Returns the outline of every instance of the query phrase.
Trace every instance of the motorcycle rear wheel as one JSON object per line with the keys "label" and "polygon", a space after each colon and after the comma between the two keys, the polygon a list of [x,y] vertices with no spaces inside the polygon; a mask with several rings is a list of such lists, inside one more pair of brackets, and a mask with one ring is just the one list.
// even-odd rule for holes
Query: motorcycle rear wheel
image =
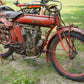
{"label": "motorcycle rear wheel", "polygon": [[[5,43],[2,42],[5,41],[3,42],[8,42],[8,41],[2,33],[0,33],[0,42],[1,40],[0,45],[0,53],[1,57],[5,59],[6,58],[10,56],[13,52],[12,46],[11,48],[10,45]],[[5,29],[7,28],[2,28],[2,30],[6,36],[6,37],[10,39],[11,38],[9,30]]]}
{"label": "motorcycle rear wheel", "polygon": [[13,52],[12,48],[8,47],[10,48],[4,48],[4,45],[0,44],[0,53],[2,58],[4,59],[10,56]]}
{"label": "motorcycle rear wheel", "polygon": [[[52,41],[49,48],[49,53],[50,59],[54,67],[60,75],[61,75],[69,79],[77,81],[83,81],[84,79],[84,53],[83,55],[84,49],[84,36],[79,33],[72,31],[70,33],[70,42],[74,41],[73,42],[73,43],[69,44],[72,46],[72,44],[74,44],[75,48],[75,51],[72,50],[71,52],[73,56],[72,60],[69,56],[64,50],[59,39],[58,35],[56,36],[55,37]],[[67,45],[65,41],[63,33],[61,33],[62,40],[64,44],[64,45],[68,51]],[[65,35],[68,40],[68,32],[65,32]]]}

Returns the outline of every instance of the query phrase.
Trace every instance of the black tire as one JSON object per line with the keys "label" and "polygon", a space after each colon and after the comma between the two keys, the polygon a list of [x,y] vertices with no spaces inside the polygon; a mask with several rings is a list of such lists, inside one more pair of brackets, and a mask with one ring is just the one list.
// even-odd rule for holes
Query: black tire
{"label": "black tire", "polygon": [[1,53],[1,57],[4,59],[10,56],[11,54],[12,56],[13,50],[14,49],[10,48],[9,49],[7,52],[3,53]]}
{"label": "black tire", "polygon": [[[3,59],[4,59],[10,56],[13,52],[13,48],[9,46],[11,45],[10,44],[6,44],[6,42],[8,42],[8,39],[7,41],[6,37],[8,38],[11,39],[11,35],[8,29],[7,29],[3,27],[3,28],[0,29],[4,32],[4,33],[6,36],[7,37],[4,36],[1,32],[0,35],[1,39],[0,40],[1,40],[0,47],[0,54]],[[5,43],[3,43],[4,41]]]}
{"label": "black tire", "polygon": [[[78,55],[79,56],[77,57],[78,56],[76,56],[72,59],[68,58],[70,57],[64,57],[66,58],[61,57],[61,58],[57,56],[62,56],[60,55],[62,54],[58,55],[60,54],[57,55],[57,53],[61,53],[60,51],[55,52],[51,52],[58,47],[59,49],[59,47],[62,48],[60,46],[56,46],[60,43],[59,38],[57,34],[53,39],[51,43],[49,48],[50,52],[49,53],[50,59],[54,67],[60,75],[61,75],[69,79],[76,81],[83,81],[84,79],[84,72],[80,72],[81,73],[73,71],[74,69],[73,70],[69,72],[69,69],[68,71],[67,66],[65,66],[64,66],[64,64],[65,62],[65,65],[66,65],[67,65],[66,62],[65,61],[67,61],[68,63],[68,67],[69,67],[69,62],[64,58],[70,59],[68,60],[73,63],[72,64],[71,66],[70,64],[70,68],[72,65],[76,65],[78,67],[75,67],[77,71],[78,69],[80,71],[81,67],[82,69],[81,65],[78,65],[83,62],[79,62],[79,64],[76,64],[72,62],[81,61],[82,60],[76,60],[74,61],[75,57],[76,58],[80,59],[78,58],[79,57],[82,57]],[[77,38],[74,40],[78,40],[80,42],[84,42],[84,36],[83,36],[79,33],[72,31],[71,30],[70,37],[73,38]],[[65,32],[65,36],[68,37],[68,32]],[[61,33],[62,40],[64,38],[63,33]],[[77,47],[80,47],[82,48],[84,45],[82,47],[78,45]],[[80,76],[75,76],[77,74]],[[83,66],[83,71],[84,71],[84,67]],[[84,61],[83,57],[82,59]],[[83,75],[79,75],[82,74],[83,73]],[[82,54],[82,49],[81,52]],[[64,51],[63,53],[65,54]],[[82,64],[83,65],[84,65],[84,63]],[[66,74],[69,73],[71,74]],[[78,49],[80,48],[76,48]],[[56,56],[55,54],[56,52]],[[62,59],[63,61],[61,61]],[[61,65],[62,65],[63,65],[62,67]],[[60,65],[61,67],[60,69]],[[76,42],[77,44],[77,41]],[[66,71],[63,71],[64,70]],[[72,75],[73,74],[75,75]]]}

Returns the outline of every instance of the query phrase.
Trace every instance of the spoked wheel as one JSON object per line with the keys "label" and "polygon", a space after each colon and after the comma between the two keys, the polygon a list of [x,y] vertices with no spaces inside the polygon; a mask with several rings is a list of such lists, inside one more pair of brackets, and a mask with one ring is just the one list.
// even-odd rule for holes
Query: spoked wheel
{"label": "spoked wheel", "polygon": [[[13,52],[13,49],[7,44],[2,42],[2,41],[7,42],[9,42],[7,40],[1,32],[0,34],[0,38],[1,36],[0,41],[1,41],[0,44],[0,54],[2,58],[6,58],[10,56]],[[4,34],[8,37],[6,38],[10,38],[10,34],[8,30],[7,32],[6,28],[5,31],[3,27],[3,30]]]}
{"label": "spoked wheel", "polygon": [[69,35],[68,37],[69,33],[67,32],[65,32],[66,39],[70,41],[70,44],[71,48],[69,49],[63,35],[63,33],[61,34],[62,40],[64,44],[65,48],[66,46],[67,51],[69,51],[70,55],[67,54],[63,48],[60,41],[58,36],[54,36],[56,37],[52,40],[49,50],[50,51],[49,54],[51,61],[54,67],[59,73],[60,74],[63,76],[64,76],[69,79],[75,80],[76,81],[80,81],[84,80],[84,36],[83,36],[79,33],[72,31],[70,33],[70,39],[68,39]]}

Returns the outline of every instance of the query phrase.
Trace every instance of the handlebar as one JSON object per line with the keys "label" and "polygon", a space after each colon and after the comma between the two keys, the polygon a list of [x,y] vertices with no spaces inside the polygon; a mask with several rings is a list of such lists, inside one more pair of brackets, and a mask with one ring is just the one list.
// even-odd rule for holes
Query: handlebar
{"label": "handlebar", "polygon": [[47,0],[49,1],[58,2],[60,6],[60,8],[56,10],[52,11],[48,8],[48,4],[47,6],[45,0],[42,0],[44,5],[49,12],[56,12],[61,10],[62,9],[62,5],[60,1],[58,0]]}
{"label": "handlebar", "polygon": [[15,4],[17,6],[19,4],[18,0],[14,3],[12,4]]}
{"label": "handlebar", "polygon": [[[49,12],[57,12],[57,11],[60,11],[62,9],[62,5],[61,2],[59,0],[41,0],[41,4],[40,5],[44,5]],[[51,9],[49,9],[48,5],[46,3],[48,3],[49,1],[58,2],[60,6],[60,8],[59,9],[51,10]],[[18,0],[16,1],[16,3],[14,3],[15,5],[21,4],[18,2]],[[28,6],[33,4],[25,4],[25,6]],[[39,5],[39,4],[38,5]]]}

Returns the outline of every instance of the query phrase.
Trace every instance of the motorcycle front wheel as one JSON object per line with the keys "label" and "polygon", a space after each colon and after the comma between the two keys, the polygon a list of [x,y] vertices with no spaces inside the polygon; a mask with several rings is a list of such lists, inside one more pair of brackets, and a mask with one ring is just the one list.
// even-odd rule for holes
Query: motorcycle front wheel
{"label": "motorcycle front wheel", "polygon": [[68,47],[65,38],[64,40],[64,36],[62,32],[61,34],[62,40],[64,44],[64,45],[68,52],[68,48],[69,50],[69,52],[72,56],[72,58],[70,58],[70,57],[65,51],[62,46],[60,41],[58,35],[55,36],[52,41],[49,48],[49,53],[50,59],[54,67],[60,75],[61,75],[69,79],[77,81],[81,81],[84,80],[84,36],[79,33],[72,31],[70,33],[70,39],[68,39],[69,33],[67,32],[65,32],[65,34],[67,41],[70,40],[70,46],[75,48],[73,49],[69,49]]}

